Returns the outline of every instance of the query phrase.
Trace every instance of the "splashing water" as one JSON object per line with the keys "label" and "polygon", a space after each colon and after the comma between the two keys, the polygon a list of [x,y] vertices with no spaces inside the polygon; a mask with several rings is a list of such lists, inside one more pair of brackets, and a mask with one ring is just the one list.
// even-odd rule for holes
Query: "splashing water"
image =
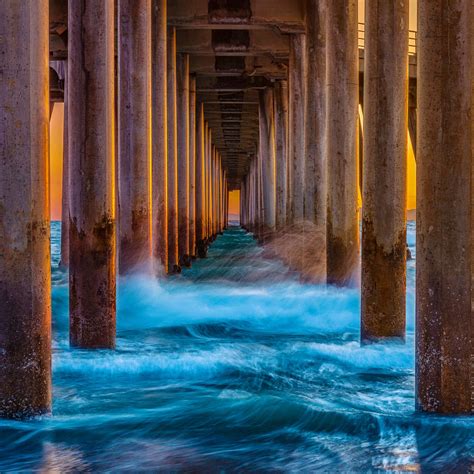
{"label": "splashing water", "polygon": [[[283,264],[269,258],[248,234],[236,227],[230,229],[213,244],[207,259],[195,261],[192,269],[162,282],[139,276],[119,280],[117,351],[85,351],[68,349],[68,275],[58,270],[60,225],[52,223],[53,278],[53,325],[54,339],[53,372],[54,395],[53,416],[26,422],[0,421],[0,470],[79,471],[99,470],[234,471],[300,471],[349,472],[390,471],[469,472],[474,462],[474,423],[473,419],[426,416],[414,413],[414,260],[408,263],[408,289],[407,300],[408,332],[407,345],[385,344],[359,347],[359,291],[302,284]],[[414,223],[409,223],[409,244],[414,257]]]}

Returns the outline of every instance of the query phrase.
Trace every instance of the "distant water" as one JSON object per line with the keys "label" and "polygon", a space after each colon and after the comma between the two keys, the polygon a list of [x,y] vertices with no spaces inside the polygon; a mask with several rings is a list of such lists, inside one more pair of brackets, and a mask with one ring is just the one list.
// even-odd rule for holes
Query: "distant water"
{"label": "distant water", "polygon": [[[54,416],[27,422],[0,421],[0,471],[37,470],[43,472],[123,471],[264,472],[381,472],[385,471],[468,472],[474,466],[474,419],[425,416],[414,414],[414,261],[408,264],[408,340],[406,346],[391,344],[359,348],[359,296],[357,291],[304,285],[279,262],[266,259],[251,237],[238,228],[231,228],[213,244],[208,259],[196,261],[192,269],[162,283],[139,277],[119,281],[118,338],[117,351],[91,351],[69,350],[68,341],[67,275],[58,270],[60,226],[52,223],[54,348]],[[410,223],[408,237],[413,256],[415,239],[414,224]]]}

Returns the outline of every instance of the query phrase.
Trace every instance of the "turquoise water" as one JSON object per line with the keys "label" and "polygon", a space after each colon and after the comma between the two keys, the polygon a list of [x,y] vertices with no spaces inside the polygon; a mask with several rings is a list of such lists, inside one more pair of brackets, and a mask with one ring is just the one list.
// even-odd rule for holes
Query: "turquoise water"
{"label": "turquoise water", "polygon": [[[425,416],[414,413],[414,352],[413,347],[414,287],[414,261],[408,263],[408,339],[406,345],[387,344],[360,348],[358,341],[359,309],[360,299],[357,291],[305,285],[280,262],[265,258],[255,241],[241,229],[232,227],[213,244],[207,259],[198,261],[181,275],[161,283],[142,276],[119,281],[117,351],[86,351],[68,349],[67,275],[58,269],[60,224],[52,223],[53,274],[53,322],[54,340],[53,373],[54,397],[53,416],[26,422],[0,421],[0,471],[27,470],[69,472],[130,470],[134,471],[253,472],[378,472],[382,471],[471,472],[474,468],[474,419]],[[409,223],[409,244],[414,255],[414,224]]]}

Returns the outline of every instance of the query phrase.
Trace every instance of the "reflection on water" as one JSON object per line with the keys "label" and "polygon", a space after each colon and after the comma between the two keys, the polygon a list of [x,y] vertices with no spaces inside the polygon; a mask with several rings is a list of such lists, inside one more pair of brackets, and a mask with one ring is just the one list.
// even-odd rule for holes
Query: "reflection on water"
{"label": "reflection on water", "polygon": [[[297,277],[277,261],[267,259],[249,235],[233,227],[214,243],[208,259],[196,261],[192,269],[161,283],[140,276],[119,282],[117,351],[87,351],[68,349],[67,275],[58,271],[60,226],[53,224],[54,416],[27,422],[0,421],[0,470],[72,471],[105,470],[192,470],[205,472],[248,471],[313,471],[348,472],[387,471],[470,472],[474,457],[474,419],[425,416],[414,413],[413,328],[414,298],[414,262],[408,263],[408,344],[374,345],[360,349],[358,341],[359,297],[357,291],[300,284]],[[414,255],[414,224],[409,224],[409,243]]]}

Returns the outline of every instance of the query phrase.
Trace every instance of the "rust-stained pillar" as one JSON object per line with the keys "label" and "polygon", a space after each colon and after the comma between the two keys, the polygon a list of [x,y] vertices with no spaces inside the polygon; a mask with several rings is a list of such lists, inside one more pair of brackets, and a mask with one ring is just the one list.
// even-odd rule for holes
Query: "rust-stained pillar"
{"label": "rust-stained pillar", "polygon": [[209,222],[210,218],[209,207],[209,201],[210,197],[209,188],[209,127],[208,122],[205,122],[204,139],[205,144],[204,145],[204,193],[205,197],[204,220],[204,233],[206,241],[208,245],[210,236],[209,231]]}
{"label": "rust-stained pillar", "polygon": [[286,226],[287,218],[287,195],[288,191],[287,187],[288,151],[288,85],[287,81],[282,80],[275,83],[274,97],[275,136],[275,154],[276,160],[275,164],[276,188],[276,199],[275,224],[277,230],[282,230]]}
{"label": "rust-stained pillar", "polygon": [[471,0],[452,0],[448,9],[442,0],[418,0],[418,55],[417,190],[416,367],[416,407],[422,411],[450,414],[473,414],[473,377],[472,362],[474,358],[472,296],[472,212],[473,194],[471,180],[473,147],[472,128],[473,103],[472,18],[474,13]]}
{"label": "rust-stained pillar", "polygon": [[262,238],[265,240],[270,239],[274,234],[276,226],[276,194],[275,171],[275,134],[273,108],[273,89],[268,87],[259,91],[259,152],[262,162],[262,175],[263,209]]}
{"label": "rust-stained pillar", "polygon": [[204,106],[201,102],[198,107],[198,113],[196,135],[196,151],[195,196],[195,218],[196,240],[196,248],[197,256],[204,258],[207,252],[207,248],[205,228],[206,217],[205,214],[206,210],[205,179],[205,133],[204,110]]}
{"label": "rust-stained pillar", "polygon": [[[306,36],[305,115],[305,137],[304,208],[305,232],[306,236],[305,245],[312,246],[317,242],[320,254],[326,256],[327,181],[326,142],[326,17],[327,13],[326,0],[306,0]],[[311,278],[319,280],[326,280],[326,263],[324,259],[317,270],[314,269],[314,262],[310,256],[316,249],[311,249],[305,255],[304,265],[311,274]]]}
{"label": "rust-stained pillar", "polygon": [[45,0],[3,0],[0,4],[0,109],[1,136],[0,143],[0,362],[0,417],[21,418],[47,413],[51,408],[51,272],[50,244],[49,165],[48,145],[49,139],[49,2]]}
{"label": "rust-stained pillar", "polygon": [[177,72],[176,49],[176,31],[174,27],[168,27],[167,48],[167,127],[168,137],[167,141],[168,151],[168,255],[168,272],[175,273],[180,271],[178,244],[178,154],[177,131]]}
{"label": "rust-stained pillar", "polygon": [[69,267],[69,164],[68,141],[68,102],[67,93],[68,89],[67,70],[67,62],[64,61],[65,74],[64,75],[64,98],[63,121],[63,152],[62,175],[62,194],[61,199],[62,203],[61,218],[61,252],[60,267],[64,269]]}
{"label": "rust-stained pillar", "polygon": [[119,83],[118,94],[118,120],[119,204],[119,273],[124,274],[132,271],[150,269],[151,257],[151,110],[151,0],[118,0],[118,79]]}
{"label": "rust-stained pillar", "polygon": [[363,343],[388,338],[405,339],[406,249],[406,176],[407,154],[408,33],[409,13],[408,2],[395,3],[367,1],[365,13],[364,133],[362,248],[361,283],[361,339]]}
{"label": "rust-stained pillar", "polygon": [[178,249],[180,265],[190,267],[191,263],[189,252],[189,55],[184,53],[179,53],[177,57],[177,122],[178,166]]}
{"label": "rust-stained pillar", "polygon": [[353,284],[358,265],[359,251],[359,230],[357,200],[358,106],[359,91],[358,78],[358,22],[357,13],[358,5],[356,0],[331,0],[327,5],[327,126],[327,185],[328,193],[327,226],[327,279],[329,284],[344,285]]}
{"label": "rust-stained pillar", "polygon": [[70,345],[85,348],[113,348],[115,344],[116,298],[116,255],[115,190],[114,80],[114,0],[92,0],[85,5],[81,2],[70,0],[68,11],[68,84],[69,116],[70,198]]}
{"label": "rust-stained pillar", "polygon": [[289,75],[289,135],[288,139],[289,143],[289,207],[290,213],[287,219],[288,224],[298,226],[302,224],[304,217],[304,173],[305,151],[304,96],[305,54],[305,39],[303,34],[292,34],[290,38]]}
{"label": "rust-stained pillar", "polygon": [[196,258],[196,172],[196,98],[196,75],[191,75],[189,81],[189,251],[191,258]]}
{"label": "rust-stained pillar", "polygon": [[[152,0],[152,139],[152,199],[153,203],[152,210],[153,215],[152,220],[153,255],[156,262],[160,264],[165,274],[168,270],[168,164],[168,154],[167,139],[168,135],[167,120],[167,0]],[[161,273],[158,267],[156,273]]]}

